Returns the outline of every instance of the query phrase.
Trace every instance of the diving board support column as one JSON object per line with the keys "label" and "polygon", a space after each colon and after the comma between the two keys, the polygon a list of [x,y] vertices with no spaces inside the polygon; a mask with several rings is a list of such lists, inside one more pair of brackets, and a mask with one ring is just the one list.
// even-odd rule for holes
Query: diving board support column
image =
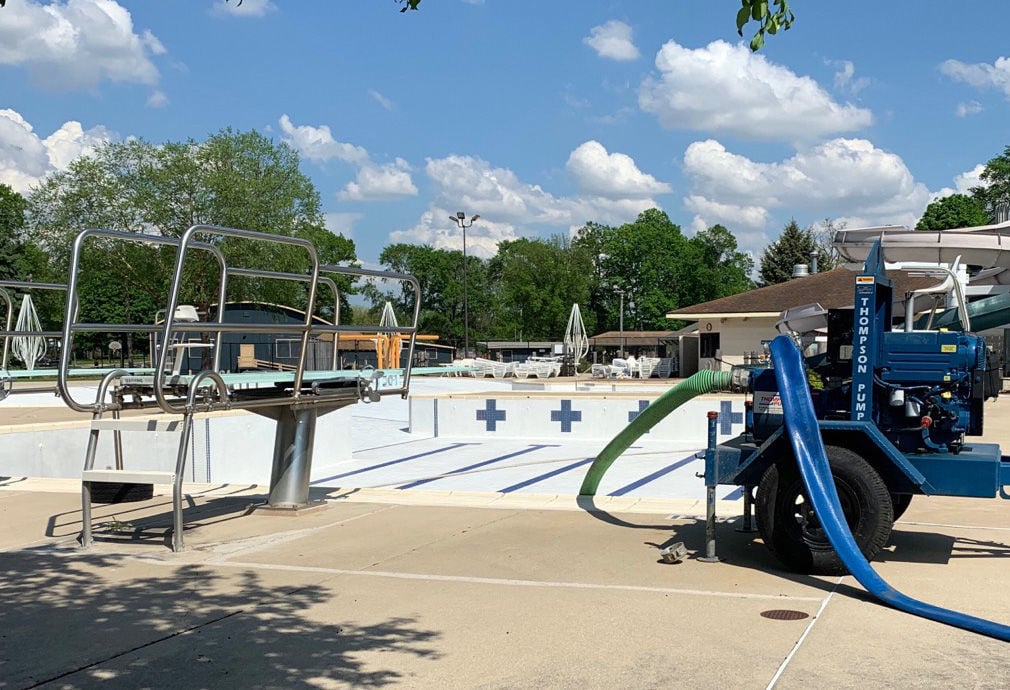
{"label": "diving board support column", "polygon": [[309,505],[309,484],[317,417],[317,407],[312,404],[302,407],[281,408],[274,417],[277,423],[269,494],[267,507],[272,508],[293,509],[304,508]]}

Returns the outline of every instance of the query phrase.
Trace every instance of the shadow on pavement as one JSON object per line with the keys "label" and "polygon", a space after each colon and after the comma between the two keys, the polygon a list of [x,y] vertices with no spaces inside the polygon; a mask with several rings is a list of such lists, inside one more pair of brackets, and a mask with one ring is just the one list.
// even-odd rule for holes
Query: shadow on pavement
{"label": "shadow on pavement", "polygon": [[441,637],[437,631],[419,629],[412,618],[402,617],[364,624],[349,619],[323,623],[306,615],[316,606],[332,602],[340,595],[325,584],[267,585],[254,571],[238,570],[222,574],[202,565],[136,569],[136,558],[46,548],[5,553],[0,570],[0,630],[4,631],[0,659],[4,687],[29,688],[51,683],[64,687],[258,687],[314,688],[333,683],[355,687],[375,687],[407,681],[398,672],[376,668],[359,658],[364,651],[375,651],[433,659],[440,657],[431,644]]}

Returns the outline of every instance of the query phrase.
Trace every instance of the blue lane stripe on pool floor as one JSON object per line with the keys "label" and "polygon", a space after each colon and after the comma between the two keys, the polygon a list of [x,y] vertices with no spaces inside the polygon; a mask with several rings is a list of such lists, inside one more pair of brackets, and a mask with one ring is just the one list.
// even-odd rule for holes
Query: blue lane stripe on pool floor
{"label": "blue lane stripe on pool floor", "polygon": [[695,452],[691,455],[658,470],[614,491],[609,494],[611,496],[622,496],[655,480],[665,475],[689,464],[698,459]]}
{"label": "blue lane stripe on pool floor", "polygon": [[557,444],[537,444],[521,450],[493,458],[450,471],[442,475],[435,477],[422,479],[397,487],[399,489],[408,489],[466,472],[521,455],[550,447],[558,447]]}
{"label": "blue lane stripe on pool floor", "polygon": [[477,443],[469,443],[461,442],[452,444],[448,446],[381,463],[320,479],[310,482],[310,484],[315,485],[325,482],[330,481],[387,467],[423,457],[433,455],[447,451],[470,445],[480,445]]}
{"label": "blue lane stripe on pool floor", "polygon": [[590,457],[557,469],[534,477],[523,481],[500,490],[500,493],[509,493],[528,486],[532,485],[590,463],[596,458]]}

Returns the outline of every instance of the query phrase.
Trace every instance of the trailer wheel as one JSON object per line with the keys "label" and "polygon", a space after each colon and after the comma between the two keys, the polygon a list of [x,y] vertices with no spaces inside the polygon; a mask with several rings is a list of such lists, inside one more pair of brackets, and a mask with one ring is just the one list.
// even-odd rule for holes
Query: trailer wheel
{"label": "trailer wheel", "polygon": [[[765,543],[784,565],[797,572],[812,574],[845,574],[847,570],[833,548],[808,499],[795,461],[790,457],[770,466],[760,481],[756,496],[756,515],[758,529]],[[888,540],[893,522],[893,507],[891,495],[886,484],[874,468],[852,450],[837,446],[827,446],[826,450],[843,512],[857,544],[866,559],[872,559]]]}

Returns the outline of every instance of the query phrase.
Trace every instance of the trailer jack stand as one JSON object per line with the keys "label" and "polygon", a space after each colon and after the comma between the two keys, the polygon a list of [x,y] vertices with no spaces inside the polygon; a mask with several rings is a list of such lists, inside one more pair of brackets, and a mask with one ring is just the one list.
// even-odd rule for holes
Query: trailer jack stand
{"label": "trailer jack stand", "polygon": [[706,563],[716,563],[720,560],[716,554],[715,534],[716,512],[716,479],[715,458],[717,438],[717,427],[718,413],[710,410],[707,414],[708,424],[708,446],[705,452],[706,506],[706,544],[705,555],[698,558],[699,561]]}
{"label": "trailer jack stand", "polygon": [[735,530],[740,533],[754,533],[757,531],[753,523],[753,504],[754,500],[753,495],[754,486],[742,486],[743,496],[743,521],[741,526]]}

